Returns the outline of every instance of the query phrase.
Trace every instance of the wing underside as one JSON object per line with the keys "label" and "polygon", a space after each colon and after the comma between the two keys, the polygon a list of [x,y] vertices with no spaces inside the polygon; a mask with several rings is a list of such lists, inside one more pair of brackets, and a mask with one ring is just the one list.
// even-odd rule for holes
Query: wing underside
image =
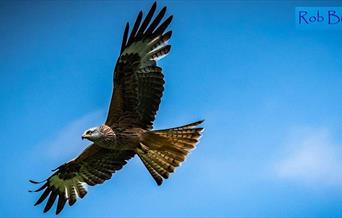
{"label": "wing underside", "polygon": [[161,68],[157,66],[157,60],[169,53],[171,46],[167,44],[173,32],[169,31],[165,32],[172,20],[171,15],[162,22],[166,12],[166,7],[162,8],[153,20],[152,18],[156,10],[156,4],[155,2],[143,21],[141,10],[130,33],[129,32],[129,24],[126,25],[122,42],[120,57],[118,58],[114,72],[114,88],[106,124],[110,126],[132,126],[147,129],[151,129],[157,111],[160,103],[164,88],[164,77]]}
{"label": "wing underside", "polygon": [[[46,199],[48,199],[43,211],[45,212],[49,211],[57,199],[56,215],[62,211],[67,201],[71,207],[76,202],[77,198],[83,198],[87,193],[87,186],[92,186],[103,183],[105,181],[111,178],[113,173],[122,168],[127,162],[127,160],[133,157],[135,153],[134,151],[118,151],[105,149],[93,144],[92,144],[75,159],[70,161],[69,162],[58,167],[54,173],[47,179],[43,181],[43,185],[34,192],[43,192],[35,204],[35,206],[41,204]],[[32,183],[37,184],[40,182],[31,181]]]}

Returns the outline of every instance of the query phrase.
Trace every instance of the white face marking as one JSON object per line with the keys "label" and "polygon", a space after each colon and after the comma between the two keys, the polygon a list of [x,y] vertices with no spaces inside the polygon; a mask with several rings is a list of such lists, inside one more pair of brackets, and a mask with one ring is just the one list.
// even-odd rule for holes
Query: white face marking
{"label": "white face marking", "polygon": [[91,128],[85,131],[82,136],[83,137],[91,141],[94,141],[100,138],[101,138],[102,135],[99,129],[99,127],[95,127]]}

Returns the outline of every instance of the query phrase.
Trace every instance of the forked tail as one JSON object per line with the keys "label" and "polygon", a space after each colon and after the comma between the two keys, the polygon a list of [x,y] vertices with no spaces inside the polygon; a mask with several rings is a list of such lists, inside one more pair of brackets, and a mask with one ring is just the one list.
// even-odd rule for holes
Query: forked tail
{"label": "forked tail", "polygon": [[168,178],[170,173],[174,172],[175,168],[179,166],[185,159],[190,150],[195,147],[201,135],[203,128],[197,127],[199,125],[203,123],[203,120],[182,126],[168,129],[151,131],[144,133],[142,140],[138,149],[137,148],[137,153],[140,158],[158,185],[161,185],[163,180]]}

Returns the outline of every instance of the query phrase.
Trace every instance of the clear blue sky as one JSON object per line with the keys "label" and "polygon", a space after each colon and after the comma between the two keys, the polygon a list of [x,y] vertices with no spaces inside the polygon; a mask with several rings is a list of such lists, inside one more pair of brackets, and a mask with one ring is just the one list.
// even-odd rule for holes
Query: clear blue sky
{"label": "clear blue sky", "polygon": [[[169,217],[178,216],[189,217],[236,216],[327,217],[342,216],[342,55],[341,30],[300,30],[295,27],[295,6],[338,6],[338,2],[299,2],[271,1],[259,2],[247,1],[243,3],[236,1],[159,1],[158,6],[167,5],[169,14],[175,15],[170,27],[173,31],[172,50],[169,56],[160,62],[164,70],[166,81],[165,92],[155,124],[156,128],[171,127],[206,118],[204,135],[198,147],[181,167],[161,187],[157,186],[140,161],[136,158],[103,185],[89,188],[89,194],[72,207],[66,206],[60,217]],[[44,179],[58,166],[78,154],[88,144],[79,137],[85,129],[101,124],[105,119],[112,88],[112,71],[118,54],[125,21],[133,22],[139,10],[148,11],[153,1],[35,1],[0,1],[0,71],[1,75],[0,98],[1,141],[0,164],[1,178],[0,217],[45,217],[54,215],[52,210],[47,215],[42,213],[43,206],[33,207],[38,195],[26,192],[35,187],[28,183],[29,179]]]}

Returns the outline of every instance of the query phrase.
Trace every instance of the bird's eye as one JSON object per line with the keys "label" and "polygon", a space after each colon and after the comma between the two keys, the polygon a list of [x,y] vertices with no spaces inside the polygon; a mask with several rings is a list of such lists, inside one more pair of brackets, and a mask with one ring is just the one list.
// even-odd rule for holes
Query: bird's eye
{"label": "bird's eye", "polygon": [[90,131],[89,129],[86,133],[87,135],[91,135],[92,133],[91,129]]}

